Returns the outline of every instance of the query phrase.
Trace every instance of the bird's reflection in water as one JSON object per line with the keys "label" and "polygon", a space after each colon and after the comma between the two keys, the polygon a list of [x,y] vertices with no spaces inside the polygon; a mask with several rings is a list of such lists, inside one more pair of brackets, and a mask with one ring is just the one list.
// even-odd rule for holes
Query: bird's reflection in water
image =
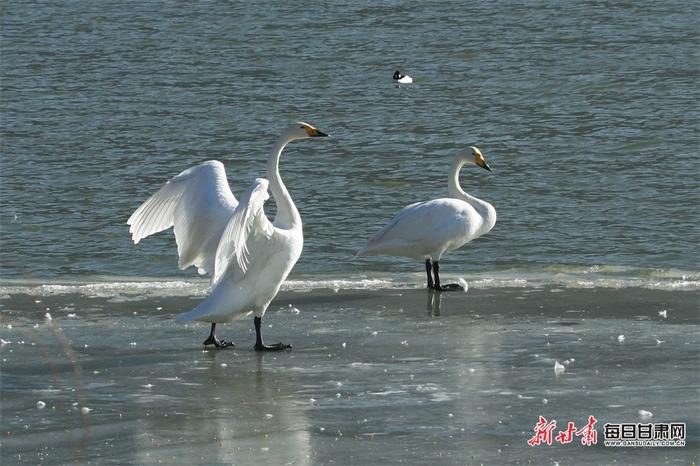
{"label": "bird's reflection in water", "polygon": [[433,290],[428,290],[428,299],[426,308],[429,316],[434,317],[439,317],[441,312],[442,292]]}
{"label": "bird's reflection in water", "polygon": [[[166,418],[151,416],[144,419],[144,430],[150,433],[147,438],[156,437],[160,439],[160,449],[146,448],[136,449],[136,462],[143,464],[153,460],[172,461],[174,456],[180,464],[309,464],[311,453],[309,423],[305,406],[297,397],[296,389],[300,384],[296,377],[288,371],[283,371],[270,354],[260,354],[244,348],[240,353],[227,350],[207,351],[196,365],[183,372],[169,388],[169,406],[160,407],[172,414]],[[178,424],[174,430],[175,416]]]}

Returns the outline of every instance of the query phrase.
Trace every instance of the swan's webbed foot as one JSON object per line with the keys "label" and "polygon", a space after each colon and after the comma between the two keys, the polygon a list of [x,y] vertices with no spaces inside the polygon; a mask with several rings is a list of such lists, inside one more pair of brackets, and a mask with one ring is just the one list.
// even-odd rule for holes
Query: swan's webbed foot
{"label": "swan's webbed foot", "polygon": [[235,347],[234,343],[230,341],[222,339],[221,340],[216,337],[212,335],[211,335],[202,343],[206,346],[210,345],[214,345],[215,347],[220,348]]}
{"label": "swan's webbed foot", "polygon": [[287,349],[291,349],[291,345],[280,343],[275,344],[271,345],[265,345],[262,338],[261,331],[261,317],[256,316],[254,319],[254,323],[256,332],[256,342],[254,348],[257,351],[279,351]]}
{"label": "swan's webbed foot", "polygon": [[[426,270],[428,281],[428,289],[436,291],[463,291],[466,289],[460,285],[455,283],[449,284],[441,284],[439,274],[439,261],[434,261],[431,265],[431,260],[427,259],[425,263]],[[434,275],[434,281],[431,275],[431,268]]]}
{"label": "swan's webbed foot", "polygon": [[464,291],[464,287],[456,283],[451,283],[453,284],[445,284],[436,286],[435,289],[439,291]]}
{"label": "swan's webbed foot", "polygon": [[279,351],[292,348],[291,345],[285,344],[280,342],[272,345],[266,345],[262,343],[256,343],[254,347],[255,351]]}
{"label": "swan's webbed foot", "polygon": [[216,324],[212,323],[211,329],[210,333],[208,337],[202,344],[206,346],[210,345],[214,345],[215,347],[220,348],[235,347],[234,343],[228,340],[218,339],[215,335],[215,328]]}

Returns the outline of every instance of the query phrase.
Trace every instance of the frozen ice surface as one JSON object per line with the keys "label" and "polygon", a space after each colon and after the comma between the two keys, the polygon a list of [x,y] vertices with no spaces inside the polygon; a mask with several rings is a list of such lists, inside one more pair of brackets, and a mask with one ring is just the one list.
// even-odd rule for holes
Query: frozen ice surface
{"label": "frozen ice surface", "polygon": [[[208,324],[176,324],[172,317],[198,300],[179,297],[122,301],[74,295],[42,296],[45,305],[57,310],[70,304],[81,319],[59,319],[35,329],[35,296],[15,295],[4,301],[0,337],[5,341],[27,341],[2,347],[2,464],[37,464],[41,454],[47,464],[350,464],[442,464],[685,464],[698,463],[698,420],[700,416],[697,381],[700,340],[696,292],[629,289],[505,289],[474,289],[467,293],[443,293],[439,300],[425,290],[339,290],[281,293],[264,318],[266,341],[292,343],[292,351],[258,354],[253,349],[252,318],[216,327],[218,336],[235,341],[236,349],[201,351]],[[605,422],[640,422],[640,407],[654,413],[652,420],[687,423],[686,448],[619,449],[574,445],[528,446],[540,414],[564,427],[568,421],[584,426],[590,414],[596,416],[600,444]],[[652,315],[662,308],[673,309],[673,320],[636,319],[640,312]],[[609,329],[623,328],[630,340],[619,346]],[[556,361],[567,370],[564,377],[556,377],[552,369]],[[278,312],[290,303],[304,313]],[[35,409],[38,398],[48,408]],[[156,305],[172,311],[154,312]]]}

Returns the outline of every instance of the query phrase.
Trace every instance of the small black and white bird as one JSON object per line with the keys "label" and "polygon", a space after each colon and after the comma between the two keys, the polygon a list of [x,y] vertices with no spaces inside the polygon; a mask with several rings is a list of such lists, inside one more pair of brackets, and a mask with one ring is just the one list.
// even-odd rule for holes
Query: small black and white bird
{"label": "small black and white bird", "polygon": [[401,84],[408,84],[413,83],[413,79],[409,76],[407,75],[401,74],[399,70],[398,70],[393,74],[393,79],[396,83]]}

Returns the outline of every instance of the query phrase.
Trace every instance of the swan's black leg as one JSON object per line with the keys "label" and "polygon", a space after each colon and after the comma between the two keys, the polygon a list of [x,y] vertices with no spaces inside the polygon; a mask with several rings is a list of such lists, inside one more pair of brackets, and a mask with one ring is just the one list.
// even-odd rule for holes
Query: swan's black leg
{"label": "swan's black leg", "polygon": [[231,341],[223,340],[219,340],[215,335],[215,329],[216,323],[212,323],[210,333],[207,339],[202,343],[206,346],[209,345],[213,345],[218,348],[234,347],[235,346]]}
{"label": "swan's black leg", "polygon": [[261,333],[261,317],[254,317],[254,322],[256,334],[256,342],[254,348],[257,351],[277,351],[287,349],[291,349],[291,345],[279,343],[272,345],[265,345],[262,338]]}
{"label": "swan's black leg", "polygon": [[465,289],[460,285],[455,283],[451,284],[441,285],[439,275],[439,265],[438,261],[433,261],[433,270],[435,278],[435,282],[434,289],[441,291],[455,291],[459,290],[462,291]]}
{"label": "swan's black leg", "polygon": [[425,260],[425,265],[427,276],[427,287],[428,289],[432,289],[434,288],[434,284],[432,276],[431,259],[429,258]]}
{"label": "swan's black leg", "polygon": [[439,269],[439,264],[437,260],[432,263],[432,267],[434,275],[434,289],[442,291],[441,284],[440,286]]}

